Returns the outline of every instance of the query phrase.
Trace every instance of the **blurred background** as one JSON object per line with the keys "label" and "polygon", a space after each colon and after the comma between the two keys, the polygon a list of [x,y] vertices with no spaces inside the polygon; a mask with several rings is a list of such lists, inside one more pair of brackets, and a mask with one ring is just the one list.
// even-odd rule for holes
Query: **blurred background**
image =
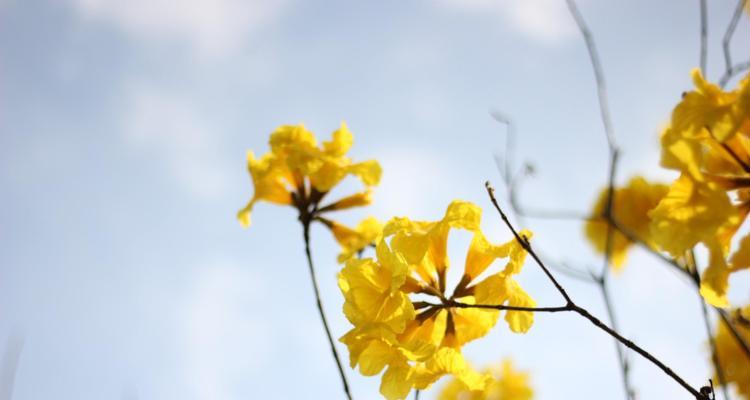
{"label": "blurred background", "polygon": [[[341,220],[353,224],[366,215],[438,219],[452,199],[472,200],[485,209],[483,227],[493,242],[511,239],[490,207],[483,184],[490,179],[501,193],[503,186],[493,155],[503,153],[505,128],[490,117],[488,110],[500,110],[517,123],[516,162],[531,161],[537,172],[518,195],[528,208],[588,211],[607,178],[607,154],[590,62],[581,38],[562,0],[317,1],[283,0],[0,0],[0,354],[4,355],[3,400],[7,399],[14,369],[13,399],[285,399],[342,397],[338,378],[316,311],[306,269],[301,231],[292,208],[258,204],[253,215],[253,226],[243,231],[234,215],[253,194],[244,152],[266,153],[268,134],[281,124],[303,122],[323,140],[345,119],[355,136],[354,160],[377,159],[385,170],[372,207],[342,213]],[[608,85],[616,137],[622,148],[618,184],[637,174],[669,182],[676,174],[659,168],[658,134],[683,91],[691,89],[689,70],[699,64],[699,1],[602,1],[582,0],[578,3],[598,43]],[[466,357],[479,367],[511,357],[518,368],[529,371],[538,399],[594,399],[623,397],[613,340],[573,314],[538,315],[530,333],[516,336],[501,323],[485,338],[465,346]],[[708,347],[698,297],[689,283],[648,254],[634,250],[624,270],[611,280],[622,333],[651,351],[697,387],[710,376]],[[581,222],[525,220],[520,222],[535,232],[535,245],[551,257],[582,269],[600,269],[601,260],[584,241]],[[332,329],[338,337],[351,328],[340,311],[343,300],[335,282],[337,245],[326,230],[313,229],[313,252]],[[685,398],[684,390],[643,359],[632,356],[634,383],[641,399]],[[709,78],[716,81],[724,70],[720,43],[736,1],[709,1]],[[540,305],[560,305],[560,297],[534,264],[528,263],[519,280]],[[606,316],[596,287],[560,277],[575,299],[599,316]],[[379,379],[348,370],[356,399],[377,399]],[[744,14],[732,44],[737,62],[750,56],[750,24]],[[748,271],[733,275],[731,298],[736,305],[748,303]],[[450,253],[456,271],[462,267],[469,235],[452,235]],[[336,191],[347,194],[358,186],[350,181]],[[432,398],[445,381],[441,381],[421,398]]]}

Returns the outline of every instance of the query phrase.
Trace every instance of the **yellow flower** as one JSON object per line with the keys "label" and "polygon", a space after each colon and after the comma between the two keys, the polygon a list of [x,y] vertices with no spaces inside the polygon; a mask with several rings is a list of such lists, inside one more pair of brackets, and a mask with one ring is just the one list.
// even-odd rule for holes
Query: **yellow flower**
{"label": "yellow flower", "polygon": [[668,192],[657,206],[648,214],[652,218],[651,233],[653,238],[661,247],[675,257],[682,257],[685,251],[691,248],[700,242],[709,242],[714,240],[720,229],[728,224],[736,224],[738,219],[736,211],[725,193],[717,189],[714,184],[697,182],[691,179],[687,174],[683,174],[673,183]]}
{"label": "yellow flower", "polygon": [[[378,185],[381,173],[381,169],[378,163],[372,160],[354,164],[346,155],[353,142],[353,138],[345,123],[333,133],[331,141],[325,142],[320,148],[313,134],[302,125],[293,126],[289,125],[282,126],[272,133],[269,142],[272,151],[256,161],[252,152],[248,152],[248,168],[256,191],[250,201],[237,215],[243,226],[249,226],[252,207],[257,201],[266,201],[280,204],[317,205],[324,195],[347,175],[357,176],[367,187]],[[340,203],[319,207],[328,211],[369,204],[371,200],[370,191],[340,199]]]}
{"label": "yellow flower", "polygon": [[739,263],[735,267],[727,260],[732,239],[750,210],[750,74],[743,79],[736,90],[727,92],[703,79],[697,68],[692,74],[696,89],[685,94],[673,111],[671,122],[661,137],[662,151],[661,163],[664,167],[679,170],[681,174],[655,209],[648,214],[652,218],[651,235],[656,245],[676,257],[681,257],[698,243],[703,243],[710,251],[710,264],[701,278],[701,292],[708,302],[716,306],[727,306],[728,277],[732,271],[750,266],[745,254],[750,253],[749,242],[742,239],[743,247],[731,259]]}
{"label": "yellow flower", "polygon": [[[750,360],[724,322],[719,320],[717,333],[715,338],[717,354],[721,368],[727,381],[726,384],[734,384],[739,394],[746,399],[750,399]],[[746,306],[736,311],[736,315],[734,319],[738,322],[734,324],[744,340],[750,342],[750,306]],[[715,382],[719,381],[715,378]]]}
{"label": "yellow flower", "polygon": [[[293,206],[300,212],[300,220],[306,223],[313,221],[323,222],[321,214],[329,212],[367,205],[372,202],[372,194],[369,188],[379,183],[381,172],[379,164],[373,160],[355,163],[346,155],[353,142],[353,136],[343,122],[339,129],[333,132],[331,140],[324,142],[319,146],[314,135],[302,125],[283,125],[271,134],[269,142],[272,151],[257,159],[252,151],[248,153],[247,165],[254,188],[253,196],[246,206],[237,213],[238,220],[245,228],[251,224],[250,216],[253,206],[260,201]],[[348,175],[356,176],[364,185],[365,190],[332,202],[326,205],[321,203],[329,191]],[[369,222],[367,228],[369,234],[373,226]],[[325,225],[334,228],[329,220]],[[351,244],[344,246],[352,249]]]}
{"label": "yellow flower", "polygon": [[[500,246],[489,243],[479,229],[481,209],[469,202],[453,201],[441,220],[432,222],[412,221],[406,218],[394,218],[386,224],[376,250],[376,259],[350,259],[339,275],[339,286],[345,298],[344,314],[355,327],[339,340],[349,347],[351,367],[359,366],[362,375],[375,375],[385,369],[381,382],[381,393],[389,399],[403,399],[412,388],[425,389],[444,374],[451,374],[473,390],[483,390],[489,379],[488,374],[479,374],[467,365],[460,351],[464,344],[485,335],[497,322],[501,311],[491,309],[461,308],[456,304],[504,304],[522,307],[534,307],[535,303],[513,278],[522,268],[527,253],[514,239]],[[448,266],[447,245],[449,231],[456,228],[465,229],[474,235],[467,254],[463,277],[450,294],[446,291],[446,274]],[[510,311],[505,313],[506,321],[513,332],[526,332],[533,322],[533,313],[525,311]],[[498,258],[508,258],[505,267],[481,280],[476,279]],[[531,234],[527,231],[521,232],[527,239]]]}
{"label": "yellow flower", "polygon": [[[668,189],[667,185],[650,183],[641,177],[633,177],[625,187],[616,188],[613,193],[613,204],[612,217],[620,224],[633,233],[647,244],[653,246],[649,228],[650,222],[648,212],[655,207],[666,193]],[[587,239],[597,252],[602,253],[606,252],[607,222],[601,218],[589,220],[584,227]],[[613,266],[618,270],[625,261],[627,251],[632,243],[626,236],[613,229],[611,247],[612,251],[611,258]],[[605,187],[600,193],[591,213],[592,217],[602,217],[605,211],[608,194],[608,188]]]}
{"label": "yellow flower", "polygon": [[475,391],[469,390],[460,380],[452,380],[443,389],[437,397],[438,400],[529,400],[533,399],[533,390],[529,383],[529,374],[526,372],[520,372],[515,370],[511,361],[507,359],[499,366],[495,366],[485,369],[485,373],[491,374],[492,380],[482,391]]}

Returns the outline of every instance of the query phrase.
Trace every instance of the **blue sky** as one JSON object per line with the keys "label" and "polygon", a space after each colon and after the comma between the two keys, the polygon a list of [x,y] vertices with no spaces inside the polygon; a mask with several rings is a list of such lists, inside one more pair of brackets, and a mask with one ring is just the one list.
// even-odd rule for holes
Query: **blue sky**
{"label": "blue sky", "polygon": [[[4,205],[0,210],[0,340],[22,336],[24,342],[13,399],[171,399],[338,398],[341,392],[315,309],[306,270],[300,230],[292,209],[261,204],[255,209],[252,228],[243,231],[233,217],[253,192],[244,164],[246,150],[266,152],[268,134],[280,124],[303,122],[324,139],[345,119],[355,136],[354,159],[379,159],[385,171],[371,208],[341,215],[350,224],[369,214],[385,219],[397,215],[436,220],[453,198],[472,200],[486,209],[482,225],[496,243],[510,238],[490,209],[482,183],[488,179],[501,186],[492,155],[503,148],[503,129],[489,117],[488,109],[501,110],[517,122],[519,133],[516,159],[532,161],[538,172],[520,196],[529,207],[586,210],[605,182],[607,156],[588,55],[562,0],[468,0],[354,2],[281,0],[131,0],[0,0],[0,189]],[[683,91],[690,88],[689,72],[699,57],[698,2],[665,1],[585,2],[579,4],[596,37],[607,77],[616,135],[623,151],[618,183],[638,173],[669,181],[675,174],[658,168],[658,132]],[[486,338],[466,346],[466,356],[479,366],[511,356],[519,367],[530,371],[539,398],[612,398],[622,395],[612,340],[572,315],[540,315],[530,333],[516,336],[500,325]],[[624,272],[613,279],[613,291],[623,332],[654,352],[697,386],[708,375],[706,347],[698,300],[688,285],[646,254],[634,251]],[[579,266],[599,266],[601,262],[584,243],[579,223],[527,220],[539,249]],[[312,240],[326,306],[337,336],[350,328],[340,311],[342,299],[335,283],[337,246],[326,231],[315,228]],[[647,363],[633,355],[633,379],[642,398],[683,398],[681,389]],[[709,2],[709,78],[718,79],[723,69],[720,41],[735,1]],[[533,264],[528,264],[520,280],[540,304],[557,305],[561,299]],[[605,315],[596,288],[562,278],[576,299],[599,315]],[[379,380],[348,371],[357,399],[376,399]],[[737,61],[748,58],[750,25],[744,15],[732,44]],[[736,303],[747,302],[748,274],[738,274],[731,297]],[[457,234],[449,250],[458,267],[469,238]],[[341,194],[357,186],[347,182]]]}

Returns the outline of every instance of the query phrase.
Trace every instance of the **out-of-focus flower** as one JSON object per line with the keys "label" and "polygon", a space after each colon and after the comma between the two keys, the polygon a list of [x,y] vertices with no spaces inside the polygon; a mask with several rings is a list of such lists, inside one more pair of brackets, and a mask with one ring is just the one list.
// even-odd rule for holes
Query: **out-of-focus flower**
{"label": "out-of-focus flower", "polygon": [[[245,228],[251,224],[250,214],[255,204],[260,201],[293,206],[299,211],[301,220],[305,223],[322,220],[321,214],[371,204],[372,198],[370,187],[379,184],[381,169],[377,161],[372,160],[356,163],[346,156],[353,142],[353,137],[344,122],[340,128],[333,132],[331,140],[318,145],[316,137],[302,125],[283,125],[271,134],[269,142],[272,151],[257,159],[252,151],[248,151],[247,164],[254,188],[253,196],[246,206],[238,212],[238,219]],[[363,191],[323,205],[324,196],[348,175],[356,176],[367,187]],[[360,250],[353,248],[351,239],[341,244],[350,251]],[[341,226],[327,219],[325,225],[332,229]],[[374,225],[368,221],[367,230],[369,237]],[[340,243],[345,235],[340,233],[336,236]]]}
{"label": "out-of-focus flower", "polygon": [[[737,392],[746,399],[750,399],[750,359],[724,322],[719,320],[717,333],[715,338],[718,360],[724,376],[726,380],[725,384],[732,384],[736,385]],[[734,319],[737,323],[733,324],[745,341],[750,342],[750,306],[746,306],[736,311]],[[716,377],[714,381],[719,381]]]}
{"label": "out-of-focus flower", "polygon": [[[615,188],[613,195],[613,209],[610,216],[619,224],[634,234],[648,245],[653,247],[653,241],[650,234],[650,219],[647,213],[655,207],[668,191],[668,185],[651,183],[640,177],[633,177],[625,187]],[[584,227],[587,239],[596,251],[603,254],[606,250],[607,227],[608,223],[604,218],[604,214],[608,196],[608,190],[606,186],[600,193],[591,213],[593,218],[586,223]],[[625,235],[613,229],[612,233],[611,252],[612,265],[617,269],[621,268],[625,260],[628,249],[632,243]]]}
{"label": "out-of-focus flower", "polygon": [[484,390],[478,391],[473,391],[468,388],[460,380],[456,379],[451,380],[443,389],[437,397],[438,400],[529,400],[533,399],[533,390],[529,382],[529,373],[516,371],[511,360],[507,359],[503,361],[501,366],[493,366],[482,371],[491,375],[492,379],[486,386]]}
{"label": "out-of-focus flower", "polygon": [[340,223],[323,218],[318,219],[330,228],[335,238],[339,243],[342,249],[338,257],[338,262],[343,263],[368,247],[377,243],[377,239],[382,232],[383,228],[383,224],[374,217],[371,216],[361,221],[355,228],[350,228]]}
{"label": "out-of-focus flower", "polygon": [[[701,279],[701,293],[708,302],[716,306],[727,306],[728,277],[732,271],[750,266],[746,257],[729,257],[731,240],[750,210],[750,75],[746,76],[735,90],[727,92],[705,80],[697,68],[691,72],[696,89],[685,94],[673,111],[671,122],[661,137],[662,151],[661,163],[664,167],[679,170],[682,174],[671,186],[668,193],[651,213],[651,235],[656,245],[678,259],[699,243],[703,243],[710,251],[710,262]],[[738,254],[750,254],[750,241],[742,240]]]}
{"label": "out-of-focus flower", "polygon": [[[359,366],[362,375],[375,375],[386,369],[381,382],[381,393],[390,399],[403,399],[412,388],[425,389],[444,374],[452,374],[472,390],[484,390],[491,377],[487,374],[479,374],[468,366],[461,353],[461,347],[469,341],[482,337],[496,324],[500,311],[492,309],[460,308],[459,304],[511,305],[521,307],[534,307],[535,303],[513,278],[522,268],[527,253],[515,239],[499,246],[489,243],[479,229],[481,209],[469,202],[455,201],[449,205],[443,219],[433,222],[413,221],[406,218],[395,218],[387,223],[376,249],[376,259],[350,259],[339,275],[339,286],[345,298],[344,314],[355,327],[340,339],[349,349],[351,367]],[[450,294],[446,289],[447,257],[447,241],[450,230],[457,228],[471,232],[473,237],[466,259],[463,277]],[[526,332],[533,323],[533,313],[526,311],[507,311],[504,317],[513,332]],[[505,267],[481,280],[476,279],[498,258],[508,258]],[[522,230],[521,235],[530,238],[530,232]]]}

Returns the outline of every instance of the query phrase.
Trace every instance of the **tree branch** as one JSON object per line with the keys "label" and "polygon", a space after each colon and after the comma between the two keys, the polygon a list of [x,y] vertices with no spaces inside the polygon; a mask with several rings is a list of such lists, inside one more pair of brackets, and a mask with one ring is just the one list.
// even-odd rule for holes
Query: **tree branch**
{"label": "tree branch", "polygon": [[710,400],[707,395],[695,389],[669,367],[651,354],[603,323],[584,308],[576,305],[565,290],[559,283],[540,259],[532,248],[530,242],[524,237],[520,235],[512,225],[505,214],[500,207],[494,195],[494,190],[487,181],[485,186],[491,201],[504,223],[512,233],[519,244],[523,247],[542,270],[566,301],[566,305],[562,308],[567,308],[585,318],[594,325],[605,332],[628,348],[634,351],[651,362],[680,385],[697,399],[702,400]]}

